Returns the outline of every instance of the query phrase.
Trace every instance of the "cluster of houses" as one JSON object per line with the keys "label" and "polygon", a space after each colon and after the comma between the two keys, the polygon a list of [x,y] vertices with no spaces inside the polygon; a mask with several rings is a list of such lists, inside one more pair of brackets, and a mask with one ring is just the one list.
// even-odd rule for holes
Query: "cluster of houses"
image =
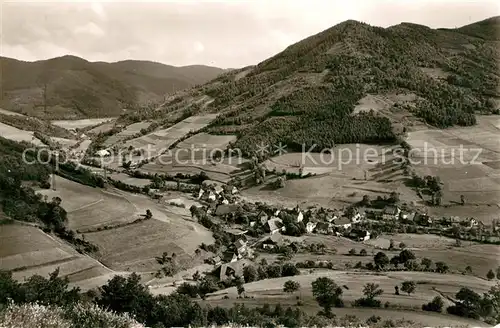
{"label": "cluster of houses", "polygon": [[217,205],[219,204],[223,204],[227,205],[234,202],[231,196],[235,196],[239,192],[237,188],[233,186],[231,187],[227,185],[222,184],[218,182],[209,180],[205,180],[202,184],[202,186],[198,192],[197,199],[204,201],[208,203]]}
{"label": "cluster of houses", "polygon": [[[303,211],[300,207],[275,209],[268,207],[264,210],[256,204],[240,204],[237,196],[238,190],[234,187],[230,187],[206,182],[198,193],[197,198],[207,204],[206,210],[209,215],[223,219],[245,216],[249,219],[243,223],[239,223],[240,228],[248,230],[226,228],[226,232],[231,236],[231,245],[227,246],[222,254],[214,257],[211,262],[215,267],[216,273],[222,281],[241,275],[245,266],[249,263],[254,256],[254,247],[259,247],[264,250],[269,250],[286,245],[287,226],[294,225],[302,227],[302,232],[333,235],[346,237],[358,241],[366,241],[372,237],[372,233],[358,224],[365,221],[399,221],[406,224],[412,221],[415,225],[450,227],[457,225],[468,228],[482,227],[482,223],[472,218],[462,220],[458,217],[433,218],[426,214],[402,209],[396,205],[390,204],[381,209],[353,207],[343,211],[322,208]],[[256,227],[260,231],[257,241],[250,243],[247,235],[249,230],[255,231]]]}

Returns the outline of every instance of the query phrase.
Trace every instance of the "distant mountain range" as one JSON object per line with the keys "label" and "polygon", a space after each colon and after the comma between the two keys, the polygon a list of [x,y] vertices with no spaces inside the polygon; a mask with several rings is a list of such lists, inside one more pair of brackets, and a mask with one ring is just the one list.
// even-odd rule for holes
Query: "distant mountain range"
{"label": "distant mountain range", "polygon": [[207,82],[225,71],[219,68],[200,65],[178,67],[147,61],[126,60],[112,63],[100,62],[90,62],[76,56],[65,56],[52,59],[28,62],[4,57],[0,57],[0,87],[1,93],[0,108],[39,117],[55,119],[118,116],[126,110],[133,110],[149,104],[160,104],[166,95]]}

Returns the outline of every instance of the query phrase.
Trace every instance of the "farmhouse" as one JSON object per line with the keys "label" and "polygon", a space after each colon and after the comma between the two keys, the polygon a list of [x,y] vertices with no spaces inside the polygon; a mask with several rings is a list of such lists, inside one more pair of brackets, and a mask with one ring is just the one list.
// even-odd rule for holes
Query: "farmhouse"
{"label": "farmhouse", "polygon": [[277,233],[277,232],[286,230],[281,219],[276,217],[273,217],[267,221],[265,227],[267,231],[271,234]]}
{"label": "farmhouse", "polygon": [[216,256],[211,259],[211,263],[215,266],[217,266],[221,264],[222,262],[222,261],[221,257],[217,255],[218,256]]}
{"label": "farmhouse", "polygon": [[333,223],[333,225],[334,227],[339,228],[347,229],[351,227],[352,223],[347,217],[342,217],[338,219]]}
{"label": "farmhouse", "polygon": [[416,212],[413,212],[401,211],[399,215],[400,220],[413,221],[415,216]]}
{"label": "farmhouse", "polygon": [[361,241],[365,241],[370,239],[371,234],[369,231],[361,229],[353,229],[349,232],[348,237],[354,240]]}
{"label": "farmhouse", "polygon": [[398,219],[401,211],[397,206],[386,206],[382,214],[382,218],[385,220]]}
{"label": "farmhouse", "polygon": [[238,256],[234,251],[228,250],[222,254],[222,258],[223,262],[227,262],[230,263],[234,262],[238,260]]}
{"label": "farmhouse", "polygon": [[[298,205],[290,212],[294,217],[295,222],[298,223],[304,220],[304,216]],[[278,216],[280,212],[278,210]]]}
{"label": "farmhouse", "polygon": [[312,233],[316,227],[317,225],[317,223],[315,222],[311,222],[311,221],[306,224],[306,230],[308,233]]}
{"label": "farmhouse", "polygon": [[323,222],[318,222],[315,228],[315,232],[318,233],[325,234],[329,234],[333,233],[333,226],[331,223]]}
{"label": "farmhouse", "polygon": [[110,154],[110,152],[108,150],[102,149],[96,152],[96,156],[105,157],[105,156],[109,156]]}
{"label": "farmhouse", "polygon": [[273,249],[282,245],[283,245],[284,241],[283,236],[281,233],[275,233],[262,242],[262,245],[261,245],[263,249]]}
{"label": "farmhouse", "polygon": [[234,246],[238,255],[238,258],[240,258],[246,255],[247,253],[247,241],[243,239],[238,239],[234,244]]}
{"label": "farmhouse", "polygon": [[234,241],[241,239],[245,241],[246,243],[247,239],[245,235],[248,231],[235,228],[229,228],[225,231],[231,236],[231,240]]}
{"label": "farmhouse", "polygon": [[452,216],[448,217],[443,217],[439,222],[441,225],[449,227],[460,224],[460,218],[457,216]]}
{"label": "farmhouse", "polygon": [[259,213],[258,217],[261,224],[265,226],[266,224],[269,219],[269,217],[266,213],[262,212],[260,213]]}
{"label": "farmhouse", "polygon": [[220,266],[215,270],[215,274],[219,276],[220,281],[225,281],[233,279],[237,277],[241,277],[243,274],[243,270],[246,265],[250,263],[249,262],[248,260],[243,259],[236,261],[232,262],[223,264]]}
{"label": "farmhouse", "polygon": [[349,218],[351,223],[357,223],[361,221],[365,216],[365,210],[363,209],[355,209],[355,210]]}
{"label": "farmhouse", "polygon": [[414,217],[414,222],[420,225],[425,226],[429,226],[431,225],[433,221],[432,218],[425,214],[416,213]]}

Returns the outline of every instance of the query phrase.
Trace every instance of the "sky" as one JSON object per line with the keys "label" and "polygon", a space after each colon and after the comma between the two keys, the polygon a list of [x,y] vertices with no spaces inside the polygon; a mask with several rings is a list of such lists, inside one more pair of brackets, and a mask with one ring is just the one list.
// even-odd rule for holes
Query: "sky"
{"label": "sky", "polygon": [[255,64],[283,50],[289,45],[348,19],[353,19],[374,25],[386,27],[404,22],[411,22],[434,27],[458,27],[493,16],[500,15],[500,1],[393,0],[350,0],[346,1],[326,0],[300,0],[194,1],[190,0],[137,2],[129,1],[13,1],[1,0],[0,55],[27,61],[51,58],[66,55],[75,55],[91,61],[105,61],[110,62],[128,59],[149,60],[177,66],[200,64],[228,68],[236,68]]}

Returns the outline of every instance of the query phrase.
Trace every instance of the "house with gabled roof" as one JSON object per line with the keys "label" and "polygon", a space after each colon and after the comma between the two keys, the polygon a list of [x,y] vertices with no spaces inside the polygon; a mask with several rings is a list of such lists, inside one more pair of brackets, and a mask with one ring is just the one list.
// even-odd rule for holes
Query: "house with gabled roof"
{"label": "house with gabled roof", "polygon": [[258,214],[258,219],[263,226],[265,226],[268,220],[269,220],[269,216],[264,212],[263,211]]}
{"label": "house with gabled roof", "polygon": [[243,271],[246,266],[251,264],[250,260],[244,259],[240,259],[242,260],[237,260],[229,263],[225,263],[220,266],[215,270],[215,274],[218,276],[220,281],[226,281],[234,279],[243,276]]}
{"label": "house with gabled roof", "polygon": [[334,221],[333,226],[337,228],[341,228],[346,229],[350,228],[352,225],[352,223],[350,219],[346,217],[341,217]]}
{"label": "house with gabled roof", "polygon": [[267,249],[272,249],[279,246],[283,245],[284,241],[283,235],[280,233],[277,233],[273,234],[261,243],[262,248]]}
{"label": "house with gabled roof", "polygon": [[348,237],[354,240],[359,241],[365,241],[370,239],[371,234],[368,230],[362,229],[351,229],[351,230],[348,235]]}
{"label": "house with gabled roof", "polygon": [[331,223],[325,222],[318,222],[315,228],[315,232],[318,233],[325,234],[329,234],[333,233],[333,226]]}
{"label": "house with gabled roof", "polygon": [[267,221],[265,227],[268,231],[271,235],[280,231],[284,231],[285,229],[283,222],[280,218],[277,217],[273,217]]}
{"label": "house with gabled roof", "polygon": [[397,220],[401,211],[397,206],[393,206],[391,205],[385,207],[382,213],[382,218],[385,220],[390,220],[394,219]]}
{"label": "house with gabled roof", "polygon": [[247,253],[247,244],[246,240],[240,239],[238,239],[234,244],[238,257],[240,258],[246,255]]}
{"label": "house with gabled roof", "polygon": [[318,223],[309,221],[306,225],[306,230],[308,233],[312,233],[316,227]]}

